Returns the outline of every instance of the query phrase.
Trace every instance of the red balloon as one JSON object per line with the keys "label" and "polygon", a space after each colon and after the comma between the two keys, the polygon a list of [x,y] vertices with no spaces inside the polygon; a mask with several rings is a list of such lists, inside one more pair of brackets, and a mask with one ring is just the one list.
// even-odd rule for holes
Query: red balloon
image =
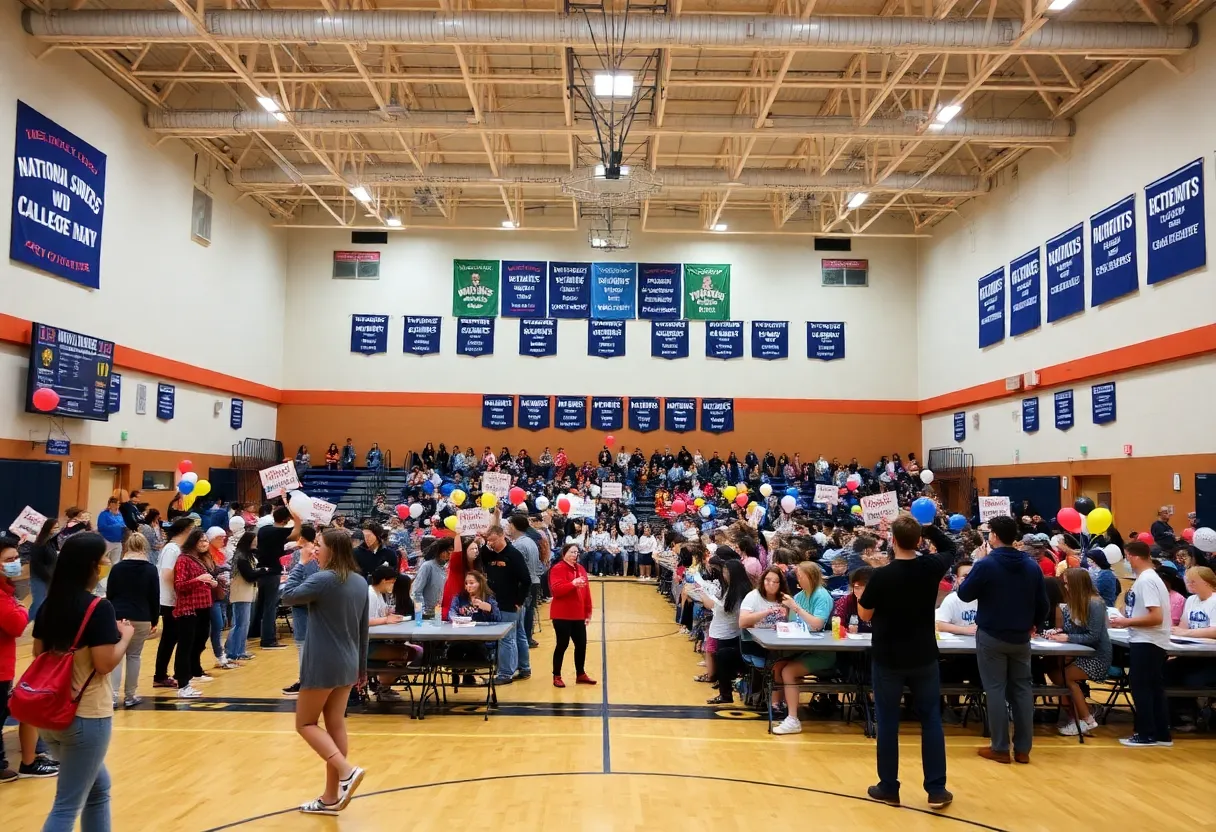
{"label": "red balloon", "polygon": [[839,490],[839,496],[845,496],[848,492],[848,488],[846,487],[841,487]]}
{"label": "red balloon", "polygon": [[852,480],[846,481],[846,489],[850,492],[856,491],[859,486],[859,483]]}
{"label": "red balloon", "polygon": [[193,465],[192,461],[188,459],[184,459],[179,463],[178,470],[181,474],[190,473],[193,469]]}
{"label": "red balloon", "polygon": [[1081,526],[1081,515],[1074,509],[1070,507],[1065,507],[1060,509],[1056,519],[1059,525],[1067,532],[1075,534],[1080,532]]}
{"label": "red balloon", "polygon": [[47,387],[43,387],[38,389],[33,393],[32,400],[34,407],[41,412],[49,412],[54,410],[58,405],[60,401],[60,395],[54,390]]}
{"label": "red balloon", "polygon": [[673,512],[677,514],[681,514],[685,512],[687,507],[686,503],[682,500],[677,500],[672,503],[672,508]]}
{"label": "red balloon", "polygon": [[508,496],[510,502],[513,506],[517,506],[525,502],[527,494],[524,489],[517,486],[510,489]]}
{"label": "red balloon", "polygon": [[1140,532],[1136,537],[1139,541],[1151,547],[1155,542],[1153,536],[1147,532]]}
{"label": "red balloon", "polygon": [[570,501],[566,496],[558,497],[557,504],[558,511],[563,514],[568,514],[571,506]]}
{"label": "red balloon", "polygon": [[740,493],[736,496],[735,501],[736,505],[742,508],[747,506],[749,499],[747,494]]}
{"label": "red balloon", "polygon": [[605,437],[605,443],[608,447],[612,447],[615,443],[615,436],[610,434]]}
{"label": "red balloon", "polygon": [[1195,530],[1191,527],[1186,527],[1181,531],[1181,536],[1188,544],[1193,542],[1193,539],[1195,535]]}
{"label": "red balloon", "polygon": [[399,504],[395,507],[395,511],[399,519],[404,520],[408,518],[410,513],[409,507],[404,504]]}

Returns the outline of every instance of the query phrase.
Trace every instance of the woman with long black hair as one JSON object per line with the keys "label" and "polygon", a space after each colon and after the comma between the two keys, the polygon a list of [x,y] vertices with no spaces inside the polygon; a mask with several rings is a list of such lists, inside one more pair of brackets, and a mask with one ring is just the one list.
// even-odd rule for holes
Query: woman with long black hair
{"label": "woman with long black hair", "polygon": [[175,656],[174,669],[178,698],[199,698],[202,694],[198,688],[192,686],[192,682],[207,682],[213,680],[202,671],[201,655],[207,643],[211,626],[211,610],[213,602],[213,588],[218,587],[218,581],[212,574],[214,567],[209,554],[209,544],[203,529],[195,528],[187,537],[174,564],[174,583],[176,602],[172,613],[177,626],[177,648]]}
{"label": "woman with long black hair", "polygon": [[707,634],[717,642],[714,663],[719,695],[708,700],[706,704],[728,704],[733,702],[733,683],[742,665],[739,619],[739,613],[743,600],[752,589],[752,584],[745,568],[735,552],[727,546],[719,545],[709,563],[714,570],[722,575],[724,585],[721,599],[711,591],[702,593],[705,604],[713,608],[713,616]]}
{"label": "woman with long black hair", "polygon": [[57,536],[59,525],[57,518],[47,518],[32,545],[29,555],[30,575],[30,586],[32,598],[29,614],[31,618],[36,618],[38,611],[45,599],[58,556]]}

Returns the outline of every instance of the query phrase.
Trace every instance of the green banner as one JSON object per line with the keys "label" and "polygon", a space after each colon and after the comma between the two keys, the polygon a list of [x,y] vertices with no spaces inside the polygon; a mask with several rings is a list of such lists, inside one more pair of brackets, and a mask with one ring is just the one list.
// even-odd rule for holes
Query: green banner
{"label": "green banner", "polygon": [[500,277],[500,262],[496,260],[465,260],[455,259],[453,263],[454,269],[453,296],[453,315],[458,318],[479,317],[494,317],[498,316]]}
{"label": "green banner", "polygon": [[684,318],[696,320],[730,320],[730,264],[685,264],[683,268],[685,297],[684,304]]}

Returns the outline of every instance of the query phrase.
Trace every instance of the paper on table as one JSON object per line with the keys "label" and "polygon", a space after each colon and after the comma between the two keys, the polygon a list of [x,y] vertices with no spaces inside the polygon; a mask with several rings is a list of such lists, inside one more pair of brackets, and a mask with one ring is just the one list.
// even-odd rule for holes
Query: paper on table
{"label": "paper on table", "polygon": [[940,632],[937,634],[938,640],[943,641],[960,640],[960,638],[957,634],[946,632]]}
{"label": "paper on table", "polygon": [[846,633],[847,639],[868,641],[872,639],[872,633],[860,633]]}
{"label": "paper on table", "polygon": [[1046,646],[1051,646],[1058,643],[1048,639],[1038,638],[1031,638],[1031,645],[1043,647]]}

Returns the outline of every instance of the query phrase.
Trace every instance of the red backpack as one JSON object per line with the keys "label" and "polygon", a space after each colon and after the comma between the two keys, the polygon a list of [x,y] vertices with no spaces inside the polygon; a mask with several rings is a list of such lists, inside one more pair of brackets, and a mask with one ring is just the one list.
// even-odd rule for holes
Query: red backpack
{"label": "red backpack", "polygon": [[47,651],[37,656],[26,670],[12,692],[9,707],[12,717],[19,722],[44,730],[63,730],[70,726],[75,717],[79,703],[96,672],[92,672],[76,696],[72,695],[72,678],[74,657],[86,626],[101,599],[95,597],[90,604],[69,650],[65,653]]}

